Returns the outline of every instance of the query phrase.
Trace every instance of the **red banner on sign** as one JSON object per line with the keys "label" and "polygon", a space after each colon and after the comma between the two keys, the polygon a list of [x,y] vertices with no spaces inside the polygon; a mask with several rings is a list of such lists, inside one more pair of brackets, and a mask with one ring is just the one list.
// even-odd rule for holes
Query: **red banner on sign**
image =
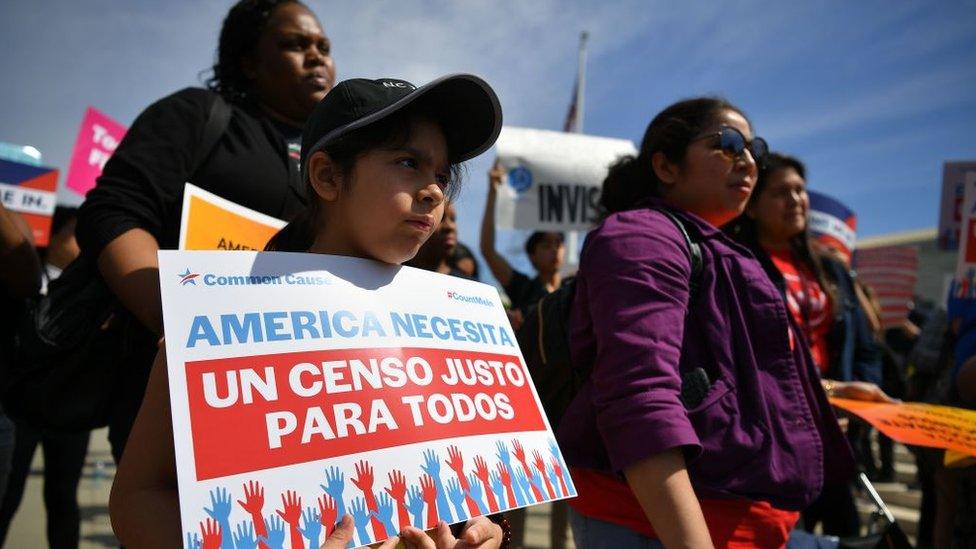
{"label": "red banner on sign", "polygon": [[517,431],[546,430],[545,423],[535,402],[530,381],[518,357],[498,354],[421,348],[373,348],[303,352],[187,362],[185,369],[197,480],[203,480],[384,448],[449,438]]}

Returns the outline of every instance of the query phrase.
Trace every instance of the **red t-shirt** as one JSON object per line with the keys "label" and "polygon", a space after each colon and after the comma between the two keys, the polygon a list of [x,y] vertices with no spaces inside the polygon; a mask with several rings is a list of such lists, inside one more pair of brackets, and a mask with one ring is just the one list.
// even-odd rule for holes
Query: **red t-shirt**
{"label": "red t-shirt", "polygon": [[[779,510],[764,501],[704,499],[699,501],[713,543],[716,548],[742,549],[759,547],[768,548],[784,547],[791,531],[799,518],[799,512]],[[629,486],[623,481],[612,475],[594,470],[570,467],[578,497],[568,501],[574,510],[584,516],[622,526],[648,537],[657,539],[656,534]]]}
{"label": "red t-shirt", "polygon": [[829,334],[832,327],[832,313],[829,298],[813,273],[805,265],[796,261],[790,250],[766,250],[776,267],[783,275],[786,282],[786,296],[788,308],[796,322],[800,326],[809,345],[814,360],[821,374],[826,374],[830,364]]}

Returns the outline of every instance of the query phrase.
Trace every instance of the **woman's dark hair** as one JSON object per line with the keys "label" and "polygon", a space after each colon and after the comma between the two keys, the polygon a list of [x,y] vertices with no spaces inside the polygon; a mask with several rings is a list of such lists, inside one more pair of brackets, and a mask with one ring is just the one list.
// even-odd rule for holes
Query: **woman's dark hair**
{"label": "woman's dark hair", "polygon": [[679,164],[684,161],[686,150],[691,141],[714,123],[717,116],[726,111],[732,111],[746,117],[741,110],[724,99],[716,97],[699,97],[674,103],[662,111],[651,121],[646,130],[637,156],[624,156],[612,164],[604,181],[599,204],[604,217],[613,213],[636,208],[649,197],[660,196],[660,183],[653,169],[651,160],[655,153],[662,152],[670,162]]}
{"label": "woman's dark hair", "polygon": [[[837,315],[841,311],[838,307],[839,299],[836,286],[828,278],[820,256],[813,252],[808,224],[804,230],[790,239],[790,249],[793,256],[801,261],[814,275],[821,287],[828,296],[833,314]],[[764,165],[759,172],[757,181],[749,200],[749,206],[753,205],[767,188],[770,178],[782,170],[793,169],[805,182],[806,178],[806,167],[798,158],[774,152],[767,155]],[[724,231],[738,241],[755,250],[759,250],[759,229],[755,220],[744,212],[737,218],[722,228]]]}
{"label": "woman's dark hair", "polygon": [[304,6],[299,0],[239,0],[229,11],[223,22],[220,34],[216,61],[212,68],[213,74],[206,81],[206,86],[211,90],[218,93],[230,102],[242,102],[248,99],[251,84],[241,68],[241,60],[254,54],[259,39],[274,11],[280,6],[286,4],[298,4]]}
{"label": "woman's dark hair", "polygon": [[[337,165],[344,182],[350,182],[357,159],[371,150],[379,148],[397,148],[407,143],[411,138],[414,125],[420,120],[432,120],[442,128],[448,128],[431,112],[438,112],[422,101],[412,107],[353,131],[326,145],[322,148]],[[321,209],[320,201],[310,182],[306,180],[307,207],[277,233],[272,238],[265,247],[265,251],[288,251],[303,252],[309,250],[317,234]],[[463,165],[457,161],[454,152],[450,150],[451,136],[445,135],[449,147],[448,154],[450,165],[450,181],[445,191],[445,199],[451,202],[459,190],[463,172]]]}

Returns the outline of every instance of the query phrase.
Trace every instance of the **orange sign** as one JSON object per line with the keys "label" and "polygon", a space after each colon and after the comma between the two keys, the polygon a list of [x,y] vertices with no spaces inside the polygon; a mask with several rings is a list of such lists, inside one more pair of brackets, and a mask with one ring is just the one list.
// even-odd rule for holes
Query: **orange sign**
{"label": "orange sign", "polygon": [[889,437],[905,444],[941,448],[976,457],[976,411],[944,406],[919,403],[909,403],[891,404],[834,398],[829,401],[834,405],[860,417]]}
{"label": "orange sign", "polygon": [[262,250],[273,235],[284,226],[285,222],[244,207],[187,183],[184,196],[179,250]]}

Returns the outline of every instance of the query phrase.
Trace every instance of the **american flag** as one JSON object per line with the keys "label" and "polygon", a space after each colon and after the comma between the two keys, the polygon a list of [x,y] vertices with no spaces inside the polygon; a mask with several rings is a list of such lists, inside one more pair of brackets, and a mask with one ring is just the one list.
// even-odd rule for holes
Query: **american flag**
{"label": "american flag", "polygon": [[888,246],[879,248],[858,249],[855,254],[854,266],[859,280],[874,290],[881,305],[881,320],[884,328],[897,327],[906,319],[913,296],[918,275],[918,248],[910,246]]}
{"label": "american flag", "polygon": [[577,123],[578,120],[577,115],[578,103],[577,105],[579,81],[577,80],[574,85],[571,104],[570,105],[564,122],[563,131],[573,133],[580,132]]}
{"label": "american flag", "polygon": [[584,31],[580,33],[579,42],[579,48],[577,74],[574,84],[572,99],[564,122],[563,131],[573,133],[583,133],[583,127],[582,112],[583,106],[583,98],[585,86],[586,50],[586,45],[589,37],[588,32]]}

